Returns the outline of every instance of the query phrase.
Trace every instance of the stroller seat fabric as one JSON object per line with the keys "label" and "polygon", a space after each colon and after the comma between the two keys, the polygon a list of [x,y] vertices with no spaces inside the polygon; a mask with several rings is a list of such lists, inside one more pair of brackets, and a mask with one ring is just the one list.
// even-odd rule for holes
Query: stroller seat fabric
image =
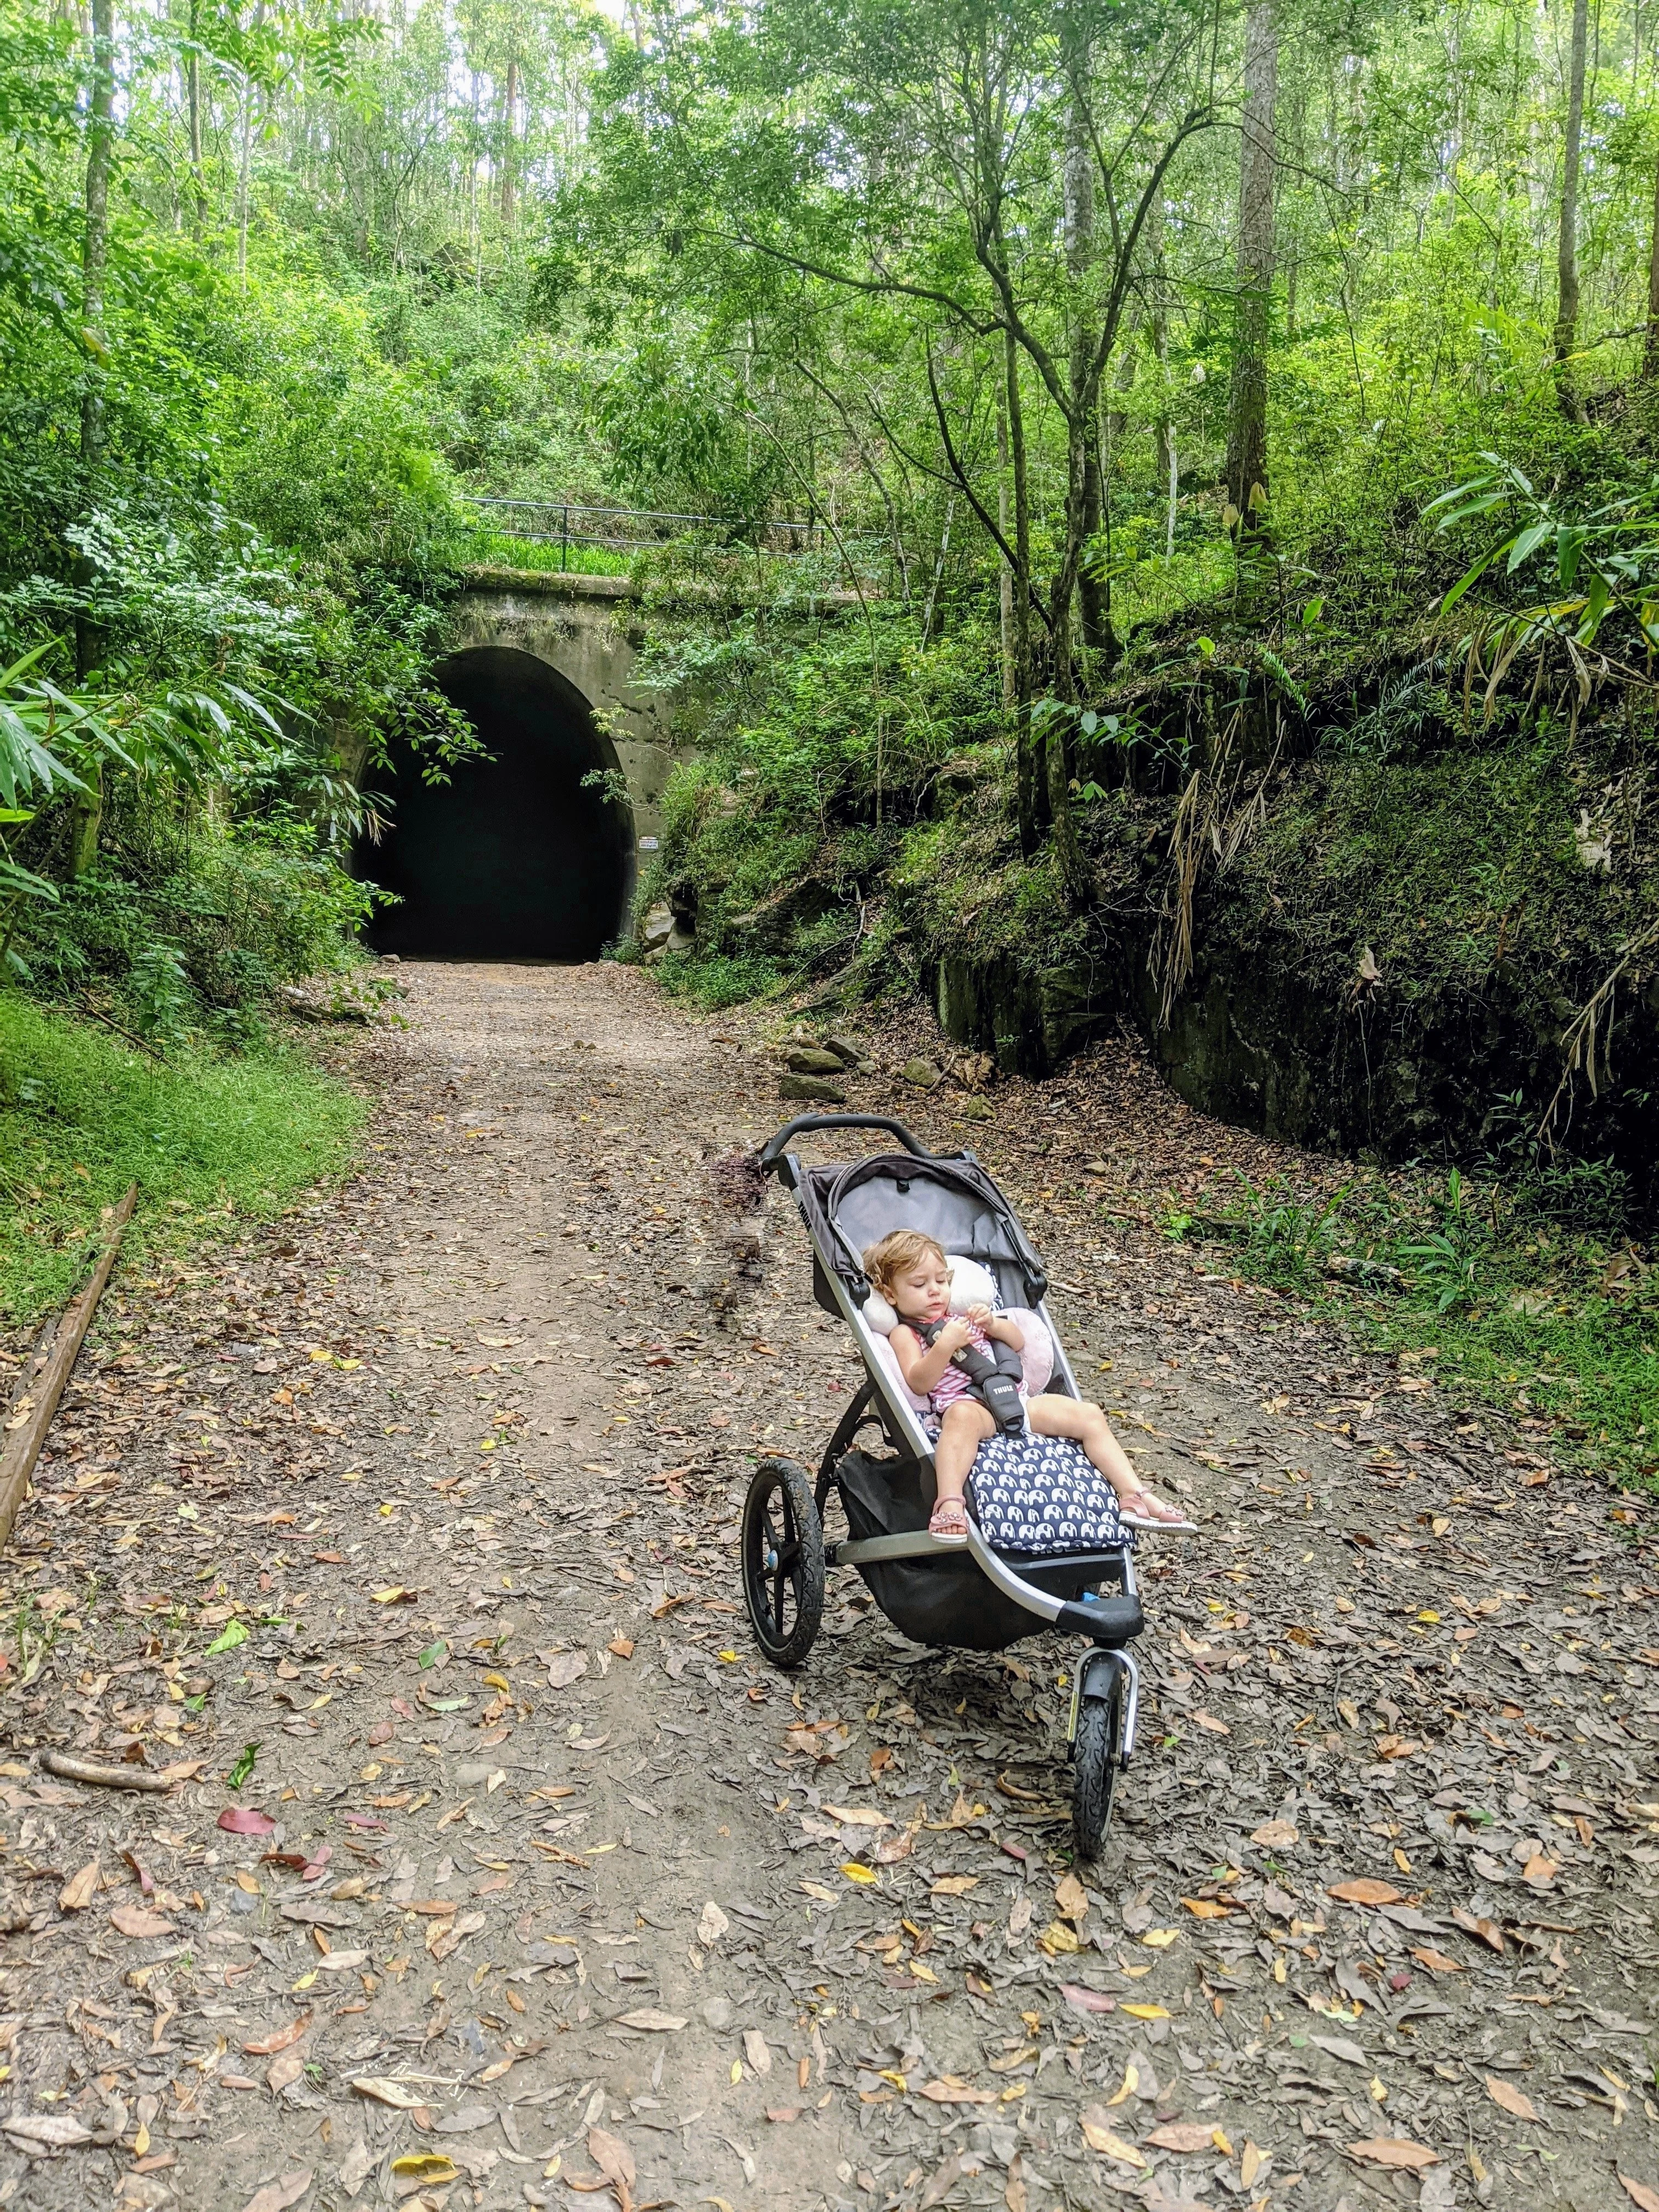
{"label": "stroller seat fabric", "polygon": [[1115,1493],[1079,1444],[1067,1438],[999,1434],[981,1443],[969,1480],[969,1496],[981,1531],[994,1548],[1037,1555],[1109,1548],[1133,1542],[1120,1517]]}

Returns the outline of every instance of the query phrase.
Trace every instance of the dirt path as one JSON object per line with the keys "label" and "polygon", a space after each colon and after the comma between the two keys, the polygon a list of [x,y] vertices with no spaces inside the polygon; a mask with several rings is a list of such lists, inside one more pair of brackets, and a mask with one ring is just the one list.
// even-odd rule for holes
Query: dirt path
{"label": "dirt path", "polygon": [[[1204,1534],[1146,1557],[1150,1708],[1109,1856],[1080,1893],[1065,1861],[1062,1645],[1042,1638],[996,1657],[934,1656],[905,1644],[842,1577],[812,1660],[788,1680],[756,1663],[738,1608],[732,1538],[748,1464],[762,1445],[816,1462],[857,1370],[809,1293],[805,1252],[779,1205],[767,1277],[723,1318],[713,1293],[731,1273],[701,1162],[775,1122],[774,1073],[733,1028],[675,1012],[632,971],[408,967],[410,1031],[369,1040],[350,1063],[378,1102],[363,1176],[185,1280],[121,1285],[70,1396],[9,1559],[1,1977],[0,2204],[264,2212],[410,2201],[489,2207],[665,2203],[720,2208],[1149,2207],[1653,2206],[1659,2173],[1651,2019],[1659,2008],[1659,1635],[1654,1555],[1595,1492],[1443,1409],[1408,1367],[1364,1367],[1280,1300],[1198,1274],[1189,1256],[1100,1216],[1097,1154],[1127,1182],[1183,1146],[1250,1147],[1173,1108],[1121,1050],[1057,1085],[1007,1087],[973,1140],[1007,1182],[1056,1275],[1067,1337],[1149,1472],[1183,1488]],[[167,1797],[129,1797],[50,1781],[34,1755],[50,1746],[186,1772]],[[969,1136],[944,1092],[902,1109],[936,1143]]]}

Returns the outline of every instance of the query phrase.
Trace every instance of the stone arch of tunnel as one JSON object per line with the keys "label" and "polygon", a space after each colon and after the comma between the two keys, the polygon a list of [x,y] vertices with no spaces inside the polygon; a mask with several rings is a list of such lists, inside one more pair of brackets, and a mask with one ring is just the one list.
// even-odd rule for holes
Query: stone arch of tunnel
{"label": "stone arch of tunnel", "polygon": [[[489,757],[456,763],[442,784],[423,780],[419,756],[405,746],[372,781],[392,801],[390,829],[360,855],[361,872],[398,899],[377,909],[368,933],[378,950],[413,956],[580,961],[592,959],[625,928],[633,884],[634,830],[631,807],[623,796],[617,754],[582,693],[546,660],[513,647],[482,646],[457,652],[434,667],[434,680],[447,698],[467,714]],[[609,771],[608,789],[583,784],[594,771]]]}

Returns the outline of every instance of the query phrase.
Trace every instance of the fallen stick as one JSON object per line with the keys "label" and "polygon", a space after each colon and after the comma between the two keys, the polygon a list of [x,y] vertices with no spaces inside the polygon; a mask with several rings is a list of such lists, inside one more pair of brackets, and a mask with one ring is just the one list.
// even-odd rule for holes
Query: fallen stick
{"label": "fallen stick", "polygon": [[162,1776],[136,1765],[114,1766],[98,1764],[49,1750],[40,1753],[40,1764],[45,1771],[58,1778],[79,1783],[136,1791],[166,1794],[174,1786]]}
{"label": "fallen stick", "polygon": [[106,1282],[137,1200],[136,1182],[114,1210],[102,1251],[88,1285],[62,1315],[46,1366],[33,1388],[34,1397],[23,1424],[9,1431],[0,1451],[0,1549],[8,1542],[16,1515],[27,1494],[30,1476]]}

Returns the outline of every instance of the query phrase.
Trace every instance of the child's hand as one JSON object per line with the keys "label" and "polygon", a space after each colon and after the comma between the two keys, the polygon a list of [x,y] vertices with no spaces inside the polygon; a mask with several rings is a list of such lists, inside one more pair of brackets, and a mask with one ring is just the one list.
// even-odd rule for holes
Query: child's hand
{"label": "child's hand", "polygon": [[974,1305],[968,1310],[965,1318],[981,1330],[987,1329],[993,1319],[993,1315],[988,1306],[981,1303]]}
{"label": "child's hand", "polygon": [[936,1346],[951,1353],[970,1342],[972,1338],[972,1327],[968,1316],[957,1316],[951,1317],[940,1330],[935,1340]]}

